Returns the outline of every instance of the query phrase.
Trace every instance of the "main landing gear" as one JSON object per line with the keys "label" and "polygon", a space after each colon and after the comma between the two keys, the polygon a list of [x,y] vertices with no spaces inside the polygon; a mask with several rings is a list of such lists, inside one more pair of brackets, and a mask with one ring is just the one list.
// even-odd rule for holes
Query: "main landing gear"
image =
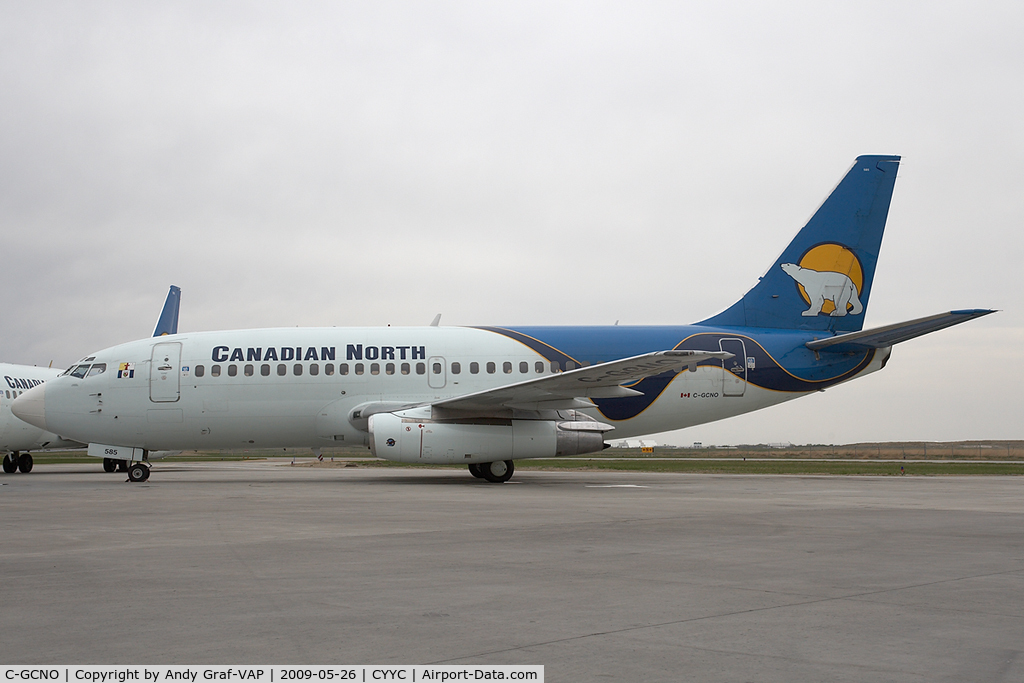
{"label": "main landing gear", "polygon": [[482,478],[493,483],[503,483],[508,481],[512,476],[514,472],[514,464],[512,460],[506,460],[487,463],[473,464],[469,464],[468,468],[471,474],[477,478]]}
{"label": "main landing gear", "polygon": [[28,453],[11,452],[4,456],[2,468],[5,473],[13,473],[20,470],[23,473],[28,473],[32,470],[34,463],[32,456]]}

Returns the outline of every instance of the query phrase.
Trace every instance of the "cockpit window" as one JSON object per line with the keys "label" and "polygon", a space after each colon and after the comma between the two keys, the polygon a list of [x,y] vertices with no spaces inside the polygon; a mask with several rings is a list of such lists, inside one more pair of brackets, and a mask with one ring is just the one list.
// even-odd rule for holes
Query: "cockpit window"
{"label": "cockpit window", "polygon": [[71,370],[69,374],[73,377],[80,378],[84,378],[90,366],[87,364],[83,364],[77,366]]}
{"label": "cockpit window", "polygon": [[97,363],[92,365],[88,372],[87,377],[91,377],[96,376],[105,372],[106,368],[106,363]]}

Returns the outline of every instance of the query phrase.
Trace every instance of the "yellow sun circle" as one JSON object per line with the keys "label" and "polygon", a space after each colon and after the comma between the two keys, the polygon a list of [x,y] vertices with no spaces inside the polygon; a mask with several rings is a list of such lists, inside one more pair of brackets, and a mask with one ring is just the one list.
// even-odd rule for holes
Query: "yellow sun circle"
{"label": "yellow sun circle", "polygon": [[[804,268],[820,272],[837,272],[847,275],[856,287],[858,295],[862,292],[863,278],[863,272],[859,261],[852,251],[838,244],[823,244],[810,249],[801,259],[798,265]],[[821,313],[830,314],[836,309],[832,301],[826,300],[822,306]],[[810,305],[810,299],[803,286],[798,284],[798,288],[803,299]]]}

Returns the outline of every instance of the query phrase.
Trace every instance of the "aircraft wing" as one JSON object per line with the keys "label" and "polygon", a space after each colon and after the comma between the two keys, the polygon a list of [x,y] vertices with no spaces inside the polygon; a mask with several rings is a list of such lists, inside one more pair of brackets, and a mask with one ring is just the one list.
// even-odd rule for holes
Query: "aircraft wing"
{"label": "aircraft wing", "polygon": [[499,408],[516,408],[534,410],[547,408],[558,409],[593,407],[593,404],[577,400],[584,398],[608,398],[641,395],[640,392],[621,386],[621,384],[670,371],[677,371],[684,367],[696,367],[697,363],[711,359],[727,359],[734,355],[727,352],[676,350],[666,350],[589,366],[444,400],[433,403],[432,408],[455,411],[484,411]]}
{"label": "aircraft wing", "polygon": [[992,313],[997,311],[988,309],[974,309],[946,312],[909,321],[807,342],[805,346],[815,351],[838,352],[862,351],[867,349],[882,348]]}

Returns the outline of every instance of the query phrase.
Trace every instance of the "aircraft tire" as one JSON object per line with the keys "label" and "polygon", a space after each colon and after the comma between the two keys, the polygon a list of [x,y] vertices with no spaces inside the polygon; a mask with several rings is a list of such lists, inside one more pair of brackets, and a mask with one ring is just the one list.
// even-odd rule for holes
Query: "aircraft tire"
{"label": "aircraft tire", "polygon": [[108,473],[116,472],[118,466],[116,461],[110,458],[103,458],[103,470]]}
{"label": "aircraft tire", "polygon": [[512,476],[514,472],[514,463],[510,460],[504,461],[497,461],[490,463],[485,463],[480,466],[484,478],[488,481],[494,483],[503,483],[508,481]]}
{"label": "aircraft tire", "polygon": [[29,453],[22,453],[18,460],[18,469],[23,473],[27,474],[33,469],[34,461],[32,457]]}
{"label": "aircraft tire", "polygon": [[473,463],[468,465],[469,471],[473,477],[478,478],[485,478],[481,470],[481,465]]}
{"label": "aircraft tire", "polygon": [[140,462],[138,463],[134,463],[128,466],[128,476],[130,481],[135,482],[143,482],[147,480],[149,476],[149,467],[145,464]]}
{"label": "aircraft tire", "polygon": [[117,471],[122,472],[128,472],[128,462],[124,460],[117,460]]}
{"label": "aircraft tire", "polygon": [[3,457],[3,471],[8,474],[15,473],[18,468],[18,458],[12,454],[8,453]]}

